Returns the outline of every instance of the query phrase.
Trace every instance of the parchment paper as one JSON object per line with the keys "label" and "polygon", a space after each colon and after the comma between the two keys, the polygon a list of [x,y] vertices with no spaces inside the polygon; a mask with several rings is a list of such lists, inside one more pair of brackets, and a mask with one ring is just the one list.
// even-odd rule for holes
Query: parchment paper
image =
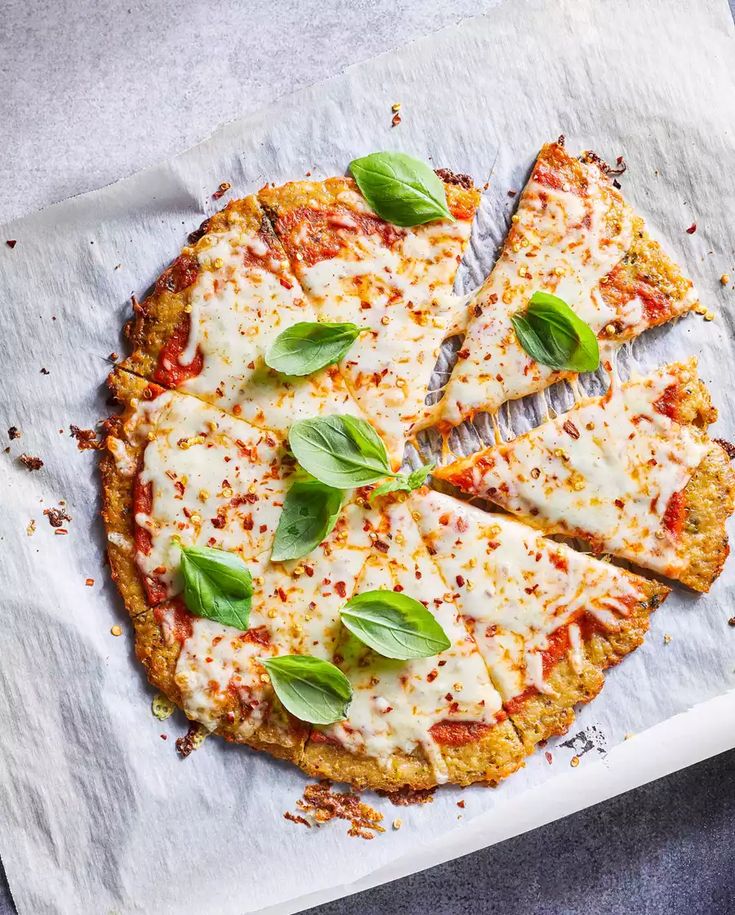
{"label": "parchment paper", "polygon": [[[715,435],[735,438],[733,289],[719,286],[720,274],[735,272],[732,243],[735,100],[732,23],[725,0],[568,2],[502,4],[496,11],[358,67],[245,120],[228,125],[205,143],[161,166],[7,226],[0,235],[0,301],[4,318],[0,349],[0,436],[13,424],[22,432],[0,463],[3,491],[0,521],[2,585],[0,850],[18,909],[24,913],[150,912],[243,913],[279,905],[294,911],[303,895],[348,892],[334,888],[369,876],[430,842],[442,844],[444,858],[468,850],[461,828],[491,822],[485,837],[476,829],[473,848],[528,827],[509,818],[509,804],[529,792],[556,817],[598,799],[584,771],[598,752],[733,687],[735,562],[729,565],[709,596],[697,598],[678,592],[655,614],[646,645],[608,675],[605,692],[578,716],[594,746],[574,772],[567,763],[583,746],[550,744],[553,766],[541,752],[498,789],[441,790],[432,805],[399,810],[404,826],[369,843],[346,837],[343,823],[307,831],[281,818],[303,791],[305,777],[294,768],[213,738],[183,763],[174,753],[173,741],[185,728],[180,716],[159,723],[150,713],[151,692],[134,658],[122,607],[105,567],[95,460],[69,437],[69,423],[88,428],[108,412],[103,384],[111,351],[125,351],[119,335],[133,292],[140,295],[180,247],[186,234],[215,208],[210,195],[226,179],[237,195],[252,191],[265,181],[342,172],[352,157],[380,148],[401,148],[489,183],[464,280],[480,282],[506,229],[513,202],[506,191],[520,188],[540,144],[565,132],[570,149],[593,148],[610,161],[622,153],[630,165],[623,190],[666,239],[718,318],[711,325],[694,316],[646,336],[633,349],[640,368],[695,353],[721,413]],[[66,500],[67,535],[55,535],[42,511]],[[645,776],[652,779],[672,768],[665,740],[659,759],[645,758]],[[22,451],[43,458],[44,468],[30,473],[15,460]],[[390,105],[400,100],[403,124],[392,130]],[[385,801],[371,798],[391,822],[397,811]],[[712,727],[733,731],[733,722],[707,718]],[[115,623],[126,629],[121,639],[109,633]],[[579,794],[568,788],[578,774]]]}

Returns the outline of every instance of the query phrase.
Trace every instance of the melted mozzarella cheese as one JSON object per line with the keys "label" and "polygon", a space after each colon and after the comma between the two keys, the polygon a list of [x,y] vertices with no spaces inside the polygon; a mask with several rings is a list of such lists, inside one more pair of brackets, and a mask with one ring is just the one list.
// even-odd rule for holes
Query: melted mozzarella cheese
{"label": "melted mozzarella cheese", "polygon": [[[670,386],[682,384],[693,376],[692,364],[667,366],[652,375],[614,386],[605,398],[595,398],[505,444],[469,459],[460,484],[468,491],[486,497],[544,529],[586,538],[598,549],[629,559],[641,566],[674,577],[687,563],[687,557],[680,554],[680,541],[665,527],[665,514],[672,495],[683,491],[710,446],[705,434],[692,426],[681,425],[654,407]],[[450,480],[455,473],[449,468],[441,474]]]}
{"label": "melted mozzarella cheese", "polygon": [[147,406],[148,416],[155,421],[155,432],[150,432],[143,454],[139,477],[140,485],[151,488],[151,512],[136,512],[135,522],[151,534],[149,553],[138,551],[136,559],[143,574],[158,579],[173,595],[181,590],[178,572],[180,549],[178,544],[208,546],[236,552],[248,560],[270,549],[288,485],[283,446],[273,435],[220,412],[196,399],[167,392]]}
{"label": "melted mozzarella cheese", "polygon": [[[587,189],[561,184],[558,188],[539,181],[536,168],[522,195],[514,223],[494,269],[472,302],[474,316],[470,319],[462,349],[468,354],[457,363],[435,417],[454,425],[482,410],[495,412],[504,402],[519,398],[548,386],[561,375],[533,361],[521,346],[512,325],[510,316],[525,309],[534,291],[548,291],[562,298],[597,334],[611,321],[624,319],[601,297],[600,283],[630,247],[633,237],[633,214],[595,165],[582,163]],[[628,320],[640,324],[640,315],[630,302]]]}
{"label": "melted mozzarella cheese", "polygon": [[432,490],[412,494],[408,503],[420,530],[482,654],[492,679],[506,703],[532,686],[542,693],[554,692],[544,678],[543,652],[549,648],[549,637],[560,628],[569,625],[570,659],[576,670],[585,664],[579,628],[573,621],[601,609],[606,615],[606,627],[614,629],[630,611],[631,603],[643,599],[634,577],[625,571],[546,539],[525,524],[498,514],[491,514]]}
{"label": "melted mozzarella cheese", "polygon": [[198,351],[203,359],[200,373],[182,383],[180,388],[248,421],[257,426],[284,433],[295,419],[330,413],[355,412],[354,404],[338,371],[329,369],[304,378],[287,378],[265,366],[264,355],[277,336],[294,323],[316,320],[316,314],[290,270],[285,254],[275,241],[268,246],[254,229],[235,224],[226,231],[205,235],[195,248],[201,270],[189,292],[190,331],[186,345],[178,360],[183,365],[190,364]]}
{"label": "melted mozzarella cheese", "polygon": [[466,298],[450,295],[457,267],[470,233],[470,221],[458,220],[453,223],[436,223],[408,230],[392,249],[384,244],[379,235],[351,235],[339,255],[300,268],[300,278],[322,321],[349,321],[370,330],[354,343],[340,367],[359,403],[386,442],[395,466],[401,465],[404,444],[413,425],[423,418],[428,387],[442,341],[458,327]]}
{"label": "melted mozzarella cheese", "polygon": [[423,749],[439,781],[446,781],[447,769],[440,748],[431,734],[432,725],[445,721],[468,721],[492,724],[501,706],[500,696],[490,681],[477,647],[468,634],[437,570],[405,505],[395,504],[387,508],[385,541],[389,550],[375,554],[366,564],[356,590],[396,589],[427,604],[451,642],[451,648],[434,657],[405,661],[384,659],[369,650],[348,633],[338,648],[342,667],[353,686],[353,698],[346,721],[333,725],[327,732],[351,749],[376,757],[387,765],[395,751],[410,753],[418,746]]}

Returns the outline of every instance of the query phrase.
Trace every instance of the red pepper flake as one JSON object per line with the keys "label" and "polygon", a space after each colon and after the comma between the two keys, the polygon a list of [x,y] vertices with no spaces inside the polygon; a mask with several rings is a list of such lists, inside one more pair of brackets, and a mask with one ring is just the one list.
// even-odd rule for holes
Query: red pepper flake
{"label": "red pepper flake", "polygon": [[457,352],[458,359],[465,359],[469,358],[470,352],[468,348],[462,348]]}
{"label": "red pepper flake", "polygon": [[337,581],[334,586],[335,591],[341,599],[346,597],[346,583],[343,581]]}
{"label": "red pepper flake", "polygon": [[402,119],[399,112],[396,112],[393,116],[391,123],[391,126],[394,128],[401,124]]}
{"label": "red pepper flake", "polygon": [[160,738],[165,741],[168,739],[168,735],[166,734],[160,734]]}
{"label": "red pepper flake", "polygon": [[438,676],[438,672],[436,669],[432,669],[429,673],[426,678],[429,683],[433,682],[436,678]]}
{"label": "red pepper flake", "polygon": [[44,466],[44,462],[38,457],[24,453],[19,456],[18,460],[30,471],[36,471],[40,469]]}
{"label": "red pepper flake", "polygon": [[686,233],[691,235],[694,234],[697,230],[697,225],[696,223],[692,223],[692,225],[686,229]]}
{"label": "red pepper flake", "polygon": [[231,184],[227,182],[221,182],[218,187],[218,188],[212,195],[212,200],[217,200],[221,199],[226,192],[231,189]]}
{"label": "red pepper flake", "polygon": [[73,520],[63,508],[51,508],[43,510],[43,514],[48,518],[51,527],[56,528],[62,528],[64,521],[69,521]]}
{"label": "red pepper flake", "polygon": [[461,800],[457,802],[457,807],[464,809],[465,807],[465,801],[463,800]]}
{"label": "red pepper flake", "polygon": [[20,437],[20,432],[16,426],[10,426],[7,431],[8,437],[11,441],[16,439]]}
{"label": "red pepper flake", "polygon": [[553,759],[552,754],[548,751],[546,751],[544,755],[548,764],[551,765],[553,761]]}
{"label": "red pepper flake", "polygon": [[16,245],[18,240],[14,239],[8,239],[10,240],[6,240],[6,244],[9,248],[13,249]]}
{"label": "red pepper flake", "polygon": [[57,535],[66,535],[68,534],[68,530],[64,528],[58,528],[54,530],[54,534]]}
{"label": "red pepper flake", "polygon": [[461,575],[457,575],[456,578],[456,582],[458,587],[463,587],[465,584],[465,580],[463,576]]}
{"label": "red pepper flake", "polygon": [[70,424],[70,436],[76,439],[77,445],[79,451],[92,450],[101,450],[103,443],[97,440],[97,436],[94,429],[83,429],[73,424]]}
{"label": "red pepper flake", "polygon": [[564,431],[568,433],[574,440],[579,439],[580,435],[579,431],[571,420],[564,421],[563,427]]}
{"label": "red pepper flake", "polygon": [[93,578],[87,578],[85,581],[85,585],[88,587],[93,587],[95,583],[95,579]]}

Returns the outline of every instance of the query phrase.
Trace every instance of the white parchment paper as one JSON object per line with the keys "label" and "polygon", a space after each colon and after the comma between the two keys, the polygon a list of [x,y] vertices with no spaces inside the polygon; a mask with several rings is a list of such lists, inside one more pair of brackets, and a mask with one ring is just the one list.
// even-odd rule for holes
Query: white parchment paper
{"label": "white parchment paper", "polygon": [[[735,439],[733,288],[719,285],[720,274],[735,272],[731,235],[735,198],[735,91],[732,22],[725,0],[612,0],[597,2],[504,2],[496,11],[358,67],[245,120],[226,126],[207,142],[161,166],[7,226],[0,233],[0,305],[4,319],[0,348],[0,437],[13,424],[22,432],[1,461],[0,572],[3,587],[0,686],[0,851],[20,913],[154,912],[245,913],[280,904],[295,911],[301,897],[363,879],[430,842],[444,842],[444,857],[468,850],[460,835],[487,821],[495,828],[474,838],[474,847],[527,828],[508,820],[507,804],[529,792],[558,817],[597,798],[584,771],[598,752],[735,686],[734,659],[735,562],[728,566],[710,595],[696,598],[677,591],[655,615],[646,645],[609,674],[603,695],[581,712],[577,729],[596,737],[574,772],[567,765],[578,746],[549,745],[553,766],[541,752],[499,789],[441,790],[432,805],[399,811],[404,825],[369,843],[347,838],[342,823],[308,831],[281,818],[303,791],[304,777],[297,769],[214,739],[182,763],[172,745],[185,726],[178,716],[161,723],[150,714],[151,692],[134,658],[123,609],[106,572],[94,456],[78,452],[67,426],[89,427],[105,414],[107,355],[125,350],[118,332],[128,314],[130,293],[141,294],[214,206],[210,194],[226,179],[242,195],[267,181],[342,172],[351,158],[378,148],[400,148],[491,182],[482,207],[464,280],[480,282],[505,232],[513,204],[506,191],[520,188],[540,144],[564,132],[571,150],[592,148],[610,161],[622,153],[630,165],[623,190],[665,238],[718,318],[709,324],[694,316],[648,335],[633,347],[641,368],[695,353],[721,413],[715,434]],[[63,501],[71,518],[66,536],[55,535],[42,511]],[[43,458],[44,468],[30,473],[15,460],[22,451]],[[669,771],[664,742],[660,760],[646,760],[647,778]],[[390,105],[401,101],[401,126],[392,130]],[[387,802],[375,799],[390,823],[396,812]],[[115,623],[126,628],[122,639],[109,634]],[[735,746],[732,720],[711,725],[729,730]],[[568,786],[578,774],[579,797]]]}

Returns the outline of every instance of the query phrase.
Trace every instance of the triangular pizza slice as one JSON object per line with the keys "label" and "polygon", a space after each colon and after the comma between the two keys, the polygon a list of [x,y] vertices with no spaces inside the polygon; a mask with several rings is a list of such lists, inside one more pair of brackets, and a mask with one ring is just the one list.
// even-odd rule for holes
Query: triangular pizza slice
{"label": "triangular pizza slice", "polygon": [[373,212],[350,178],[292,182],[279,187],[264,187],[258,197],[267,212],[302,287],[322,321],[354,323],[365,330],[339,365],[360,407],[385,440],[396,467],[400,464],[410,429],[424,416],[429,383],[442,341],[456,330],[459,311],[465,312],[463,300],[451,295],[457,269],[470,236],[471,226],[480,196],[469,178],[441,170],[452,220],[438,220],[408,229],[389,224]]}
{"label": "triangular pizza slice", "polygon": [[651,375],[613,383],[605,396],[581,400],[574,408],[507,443],[484,450],[436,471],[436,475],[472,495],[485,497],[542,530],[584,539],[598,553],[610,553],[701,591],[707,591],[721,570],[729,550],[725,522],[735,507],[735,477],[722,447],[708,438],[705,429],[717,417],[706,388],[697,376],[695,359],[663,367]]}
{"label": "triangular pizza slice", "polygon": [[535,529],[505,515],[489,513],[441,493],[425,489],[411,495],[408,503],[428,548],[480,650],[508,714],[529,753],[539,741],[566,731],[574,718],[574,705],[591,700],[603,686],[603,671],[641,644],[648,625],[648,616],[667,596],[669,589],[541,536]]}
{"label": "triangular pizza slice", "polygon": [[458,360],[430,422],[452,427],[482,411],[493,413],[504,403],[541,390],[572,373],[555,371],[535,361],[521,346],[510,318],[525,310],[534,292],[548,292],[560,297],[603,340],[615,345],[699,306],[694,287],[646,230],[644,223],[627,204],[599,159],[588,152],[578,159],[569,155],[561,141],[543,146],[521,198],[509,232],[493,271],[470,302],[468,325]]}

